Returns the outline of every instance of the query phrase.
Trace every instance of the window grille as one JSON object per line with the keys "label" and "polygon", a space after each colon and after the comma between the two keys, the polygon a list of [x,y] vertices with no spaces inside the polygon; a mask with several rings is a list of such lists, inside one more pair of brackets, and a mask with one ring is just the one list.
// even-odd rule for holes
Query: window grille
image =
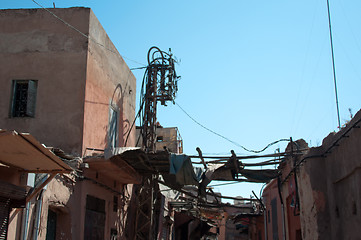
{"label": "window grille", "polygon": [[36,96],[37,94],[37,81],[35,80],[13,80],[13,91],[12,100],[11,117],[35,117]]}

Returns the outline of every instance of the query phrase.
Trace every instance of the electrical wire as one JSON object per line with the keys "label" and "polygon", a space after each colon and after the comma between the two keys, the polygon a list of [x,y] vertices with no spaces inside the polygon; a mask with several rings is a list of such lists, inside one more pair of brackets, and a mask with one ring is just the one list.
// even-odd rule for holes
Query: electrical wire
{"label": "electrical wire", "polygon": [[133,121],[131,126],[128,132],[124,146],[126,147],[127,146],[127,142],[132,129],[133,128],[137,118],[139,117],[143,107],[143,105],[145,101],[143,101],[142,105],[141,105],[139,110],[135,118],[134,117],[134,121]]}
{"label": "electrical wire", "polygon": [[216,135],[237,146],[248,152],[257,153],[263,152],[264,151],[271,146],[278,143],[279,142],[285,141],[289,142],[291,140],[287,139],[280,139],[271,143],[270,143],[262,149],[260,150],[252,150],[245,147],[234,141],[233,141],[226,137],[210,129],[199,122],[191,116],[176,102],[174,103],[194,122],[201,127],[210,132]]}
{"label": "electrical wire", "polygon": [[143,66],[145,67],[132,68],[129,69],[131,70],[138,70],[147,68],[147,66]]}
{"label": "electrical wire", "polygon": [[[82,32],[78,29],[61,18],[51,11],[40,4],[34,0],[31,1],[33,2],[40,7],[49,13],[57,19],[63,23],[70,28],[77,32],[81,35],[89,40],[93,41],[96,44],[111,52],[115,54],[119,54],[120,55],[120,53],[109,48],[104,45],[105,44],[100,43],[88,35]],[[124,58],[130,61],[140,65],[146,67],[146,65],[138,62],[122,55],[121,56]]]}
{"label": "electrical wire", "polygon": [[219,186],[228,185],[240,183],[242,182],[231,182],[229,183],[224,183],[211,185],[207,186],[209,187],[215,187]]}

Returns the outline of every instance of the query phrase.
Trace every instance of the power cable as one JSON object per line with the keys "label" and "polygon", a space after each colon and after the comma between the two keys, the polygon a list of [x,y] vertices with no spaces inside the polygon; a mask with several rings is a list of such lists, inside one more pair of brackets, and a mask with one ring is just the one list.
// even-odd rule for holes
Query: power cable
{"label": "power cable", "polygon": [[267,146],[260,150],[252,150],[245,147],[234,141],[233,141],[226,137],[212,130],[200,123],[191,116],[176,102],[175,103],[190,119],[198,125],[208,131],[216,135],[237,146],[243,149],[248,152],[257,153],[263,152],[264,151],[271,146],[278,143],[278,142],[285,141],[289,142],[291,140],[287,139],[281,139],[268,144]]}
{"label": "power cable", "polygon": [[145,67],[132,68],[129,69],[131,70],[138,70],[147,68],[147,66],[143,66]]}
{"label": "power cable", "polygon": [[141,105],[139,110],[135,118],[134,117],[134,121],[133,121],[131,126],[128,132],[124,146],[126,147],[127,146],[127,142],[132,129],[133,128],[137,118],[139,117],[141,112],[142,112],[143,105],[145,101],[143,101],[142,105]]}
{"label": "power cable", "polygon": [[[109,48],[104,45],[105,44],[100,43],[94,39],[82,32],[78,29],[61,18],[51,11],[40,4],[34,0],[32,0],[34,3],[49,13],[57,19],[63,23],[70,28],[77,32],[81,35],[89,40],[93,41],[96,44],[113,53],[118,54],[120,55],[120,53]],[[124,58],[130,61],[140,65],[145,66],[145,65],[129,58],[122,55],[121,56]]]}
{"label": "power cable", "polygon": [[305,77],[305,73],[306,65],[309,61],[309,57],[311,42],[312,39],[313,41],[313,34],[316,16],[317,14],[316,15],[317,8],[314,9],[314,10],[311,27],[310,30],[308,40],[308,42],[306,46],[305,57],[303,64],[303,66],[301,72],[298,90],[297,92],[296,103],[294,110],[292,121],[291,130],[291,135],[293,135],[293,129],[295,125],[296,119],[296,114],[299,110],[298,106],[299,104],[300,97],[302,88],[303,85],[304,87]]}
{"label": "power cable", "polygon": [[210,185],[207,187],[214,187],[228,185],[240,183],[242,182],[231,182],[229,183],[223,183]]}

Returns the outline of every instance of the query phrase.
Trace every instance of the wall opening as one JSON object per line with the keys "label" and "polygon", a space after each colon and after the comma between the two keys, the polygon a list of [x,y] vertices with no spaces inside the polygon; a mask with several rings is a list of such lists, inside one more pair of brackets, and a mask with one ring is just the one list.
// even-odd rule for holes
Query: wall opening
{"label": "wall opening", "polygon": [[57,218],[57,214],[56,212],[49,209],[48,211],[47,228],[46,236],[46,240],[56,240],[56,234]]}
{"label": "wall opening", "polygon": [[103,240],[104,238],[104,232],[106,215],[105,212],[105,200],[94,197],[87,194],[86,203],[85,225],[84,228],[84,239],[99,240]]}

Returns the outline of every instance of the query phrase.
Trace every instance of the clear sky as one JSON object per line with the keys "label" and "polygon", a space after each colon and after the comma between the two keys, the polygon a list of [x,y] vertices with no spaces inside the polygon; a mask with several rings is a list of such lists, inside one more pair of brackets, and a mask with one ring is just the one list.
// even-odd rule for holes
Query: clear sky
{"label": "clear sky", "polygon": [[[36,0],[43,6],[53,8],[53,1],[57,8],[83,6],[92,8],[102,25],[130,68],[140,67],[139,63],[146,65],[146,56],[150,46],[156,46],[166,51],[170,48],[179,61],[176,70],[181,77],[176,102],[194,118],[208,128],[250,149],[261,149],[269,143],[282,138],[305,139],[310,146],[318,146],[329,133],[337,130],[337,120],[329,35],[326,0],[310,0],[294,1],[284,0],[268,1],[264,0],[254,1],[233,0],[219,1],[208,0],[188,1],[138,0],[134,1],[86,0],[56,0],[52,1]],[[350,119],[349,107],[354,115],[361,107],[361,13],[361,0],[330,0],[341,124]],[[183,138],[185,154],[196,155],[195,147],[200,147],[204,154],[228,154],[232,148],[239,155],[246,155],[245,151],[200,127],[182,112],[178,106],[171,104],[167,107],[159,107],[158,116],[159,121],[163,126],[178,127]],[[214,189],[224,195],[249,197],[253,188],[258,193],[261,185],[243,184],[236,184]],[[39,7],[31,0],[1,0],[0,8],[35,8]],[[133,70],[138,82],[138,89],[145,70]],[[266,153],[273,153],[277,147],[284,151],[285,144],[281,143],[270,148]]]}

